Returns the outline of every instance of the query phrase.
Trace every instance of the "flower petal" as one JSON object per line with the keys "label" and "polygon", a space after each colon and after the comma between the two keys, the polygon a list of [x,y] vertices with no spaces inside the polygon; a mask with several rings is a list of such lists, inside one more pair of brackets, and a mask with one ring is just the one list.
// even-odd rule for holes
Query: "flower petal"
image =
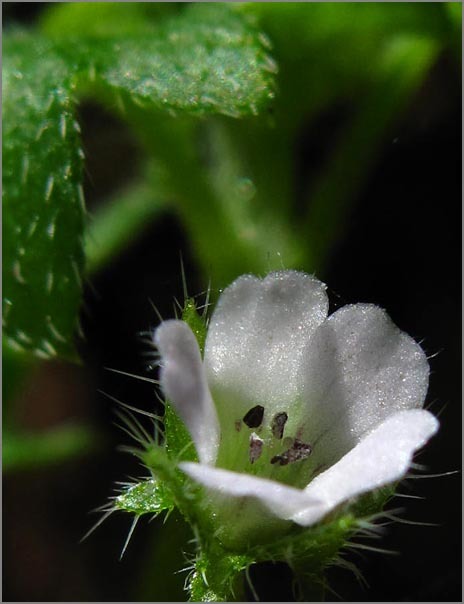
{"label": "flower petal", "polygon": [[[399,412],[390,417],[377,427],[337,463],[315,478],[305,489],[305,494],[312,499],[324,501],[326,508],[324,514],[343,502],[351,498],[394,482],[402,478],[409,468],[414,452],[426,443],[431,436],[438,430],[439,422],[432,414],[425,410],[413,409]],[[311,504],[307,509],[298,512],[291,518],[296,522],[303,525],[312,524],[315,520],[314,508]]]}
{"label": "flower petal", "polygon": [[189,477],[204,486],[214,494],[222,496],[225,502],[231,498],[241,498],[250,497],[258,500],[277,517],[285,520],[289,520],[303,509],[306,510],[310,504],[317,511],[326,509],[325,503],[314,498],[308,497],[304,490],[299,490],[279,482],[254,476],[249,474],[235,472],[192,462],[183,462],[178,465]]}
{"label": "flower petal", "polygon": [[219,425],[216,412],[207,383],[198,343],[193,333],[185,322],[174,320],[169,320],[162,323],[156,330],[154,336],[155,343],[161,355],[161,365],[160,380],[163,391],[176,410],[188,429],[195,444],[200,461],[207,464],[215,462],[219,441]]}
{"label": "flower petal", "polygon": [[382,308],[373,305],[359,304],[344,307],[333,314],[316,330],[308,346],[301,366],[300,389],[307,411],[305,436],[313,445],[314,461],[330,466],[359,442],[362,436],[397,411],[422,407],[428,387],[429,366],[425,354],[415,341],[397,328]]}
{"label": "flower petal", "polygon": [[222,421],[224,413],[227,421],[239,418],[257,404],[264,406],[267,420],[274,411],[284,411],[287,406],[295,401],[298,371],[303,350],[312,334],[327,316],[328,304],[325,285],[313,277],[300,272],[290,270],[271,273],[262,280],[250,275],[241,276],[223,292],[211,319],[205,349],[205,365],[209,384]]}

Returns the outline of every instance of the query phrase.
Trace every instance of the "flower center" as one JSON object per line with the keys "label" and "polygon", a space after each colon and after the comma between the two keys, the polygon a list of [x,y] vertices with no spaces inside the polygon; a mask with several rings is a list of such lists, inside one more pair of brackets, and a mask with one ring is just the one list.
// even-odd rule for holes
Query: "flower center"
{"label": "flower center", "polygon": [[[284,443],[288,448],[280,454],[275,455],[269,460],[272,465],[277,464],[282,466],[299,461],[303,461],[311,455],[312,451],[311,444],[302,442],[299,438],[285,438]],[[250,428],[261,428],[264,414],[264,406],[258,405],[249,410],[242,419],[243,423]],[[278,412],[273,417],[270,426],[273,439],[282,440],[285,426],[289,415],[285,412]],[[258,436],[255,432],[251,433],[249,441],[249,459],[252,464],[261,457],[264,446],[264,440]],[[241,430],[240,419],[234,423],[237,430]]]}
{"label": "flower center", "polygon": [[305,486],[312,474],[310,465],[314,465],[310,460],[313,449],[313,445],[301,439],[302,429],[296,429],[296,434],[287,434],[289,416],[287,412],[283,410],[276,413],[270,418],[266,418],[265,408],[261,405],[255,405],[241,418],[233,421],[235,437],[229,440],[228,455],[218,459],[217,466],[223,467],[267,478],[296,486]]}

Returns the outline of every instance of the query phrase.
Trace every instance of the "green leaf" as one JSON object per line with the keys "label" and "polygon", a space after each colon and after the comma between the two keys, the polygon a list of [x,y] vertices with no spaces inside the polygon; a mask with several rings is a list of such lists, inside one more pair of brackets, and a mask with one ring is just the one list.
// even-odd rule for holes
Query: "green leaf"
{"label": "green leaf", "polygon": [[56,42],[69,64],[74,65],[79,75],[79,85],[92,94],[99,94],[114,104],[115,94],[121,110],[129,99],[145,109],[156,109],[200,115],[221,114],[237,117],[255,115],[273,99],[275,66],[260,35],[248,24],[244,17],[223,4],[206,6],[192,5],[179,16],[164,21],[150,32],[144,28],[136,34],[98,38],[81,36]]}
{"label": "green leaf", "polygon": [[81,288],[81,275],[83,267],[82,237],[84,224],[84,205],[81,185],[82,173],[82,154],[77,124],[74,118],[71,95],[72,81],[68,67],[49,45],[23,33],[5,36],[3,47],[4,66],[3,73],[3,217],[4,287],[3,312],[6,343],[14,349],[31,351],[37,356],[45,358],[57,356],[74,358],[73,334],[76,327]]}
{"label": "green leaf", "polygon": [[[273,98],[273,74],[275,68],[259,35],[242,16],[224,5],[192,6],[180,16],[163,22],[158,28],[142,27],[140,20],[124,5],[134,18],[131,27],[109,36],[46,39],[20,32],[6,34],[3,48],[5,60],[3,76],[4,108],[3,118],[4,230],[5,275],[3,308],[6,343],[17,351],[29,351],[42,358],[58,356],[75,359],[73,336],[76,329],[84,261],[82,238],[85,212],[81,184],[83,155],[73,112],[76,92],[97,95],[111,104],[131,102],[145,110],[157,109],[202,115],[217,113],[234,116],[254,115]],[[122,229],[107,249],[117,249],[119,236],[127,238],[127,229]],[[136,228],[140,223],[136,220],[131,223]]]}
{"label": "green leaf", "polygon": [[158,514],[164,510],[171,511],[175,505],[171,494],[168,489],[163,483],[154,479],[150,479],[133,485],[128,488],[115,499],[115,508],[121,510],[139,515],[148,513],[153,514]]}

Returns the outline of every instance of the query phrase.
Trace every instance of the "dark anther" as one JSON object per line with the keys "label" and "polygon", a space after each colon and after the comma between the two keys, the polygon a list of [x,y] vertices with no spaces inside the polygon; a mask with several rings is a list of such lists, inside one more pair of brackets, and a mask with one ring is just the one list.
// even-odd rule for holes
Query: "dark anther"
{"label": "dark anther", "polygon": [[282,466],[298,461],[301,461],[306,459],[311,455],[312,451],[311,445],[304,443],[298,439],[295,439],[291,447],[279,455],[274,456],[270,461],[271,464],[275,464],[277,463]]}
{"label": "dark anther", "polygon": [[264,409],[261,405],[257,405],[249,410],[243,418],[243,422],[250,428],[258,428],[262,423],[263,419]]}
{"label": "dark anther", "polygon": [[288,416],[286,412],[278,412],[274,417],[271,424],[271,428],[273,436],[278,439],[282,439],[285,425],[288,419]]}
{"label": "dark anther", "polygon": [[262,452],[263,445],[263,441],[258,435],[253,432],[250,436],[249,453],[249,458],[251,465],[261,456]]}

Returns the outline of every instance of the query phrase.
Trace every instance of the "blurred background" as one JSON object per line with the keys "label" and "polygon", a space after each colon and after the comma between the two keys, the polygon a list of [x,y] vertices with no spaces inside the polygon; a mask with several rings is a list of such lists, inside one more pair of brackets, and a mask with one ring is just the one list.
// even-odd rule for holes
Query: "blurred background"
{"label": "blurred background", "polygon": [[[461,111],[460,20],[455,7],[445,3],[401,3],[412,7],[407,27],[435,38],[436,52],[392,113],[376,113],[371,107],[387,105],[385,98],[399,91],[394,78],[371,87],[364,71],[371,58],[362,49],[379,44],[406,27],[389,3],[372,3],[380,13],[371,21],[354,3],[345,7],[322,3],[315,11],[306,39],[287,43],[292,19],[277,21],[270,8],[257,10],[261,26],[273,43],[272,53],[279,66],[277,107],[259,128],[271,131],[270,142],[276,145],[283,112],[298,111],[301,118],[282,143],[289,158],[286,170],[293,221],[309,214],[314,199],[314,221],[322,226],[310,253],[289,260],[271,241],[261,261],[265,273],[266,263],[313,272],[327,284],[333,310],[347,303],[372,302],[385,308],[397,325],[421,343],[430,358],[431,376],[427,405],[440,416],[441,430],[418,459],[432,475],[461,469]],[[205,291],[210,277],[214,297],[231,276],[215,264],[216,249],[210,248],[210,264],[201,257],[182,213],[169,207],[139,229],[112,259],[90,273],[86,281],[81,319],[84,336],[78,343],[83,365],[44,361],[31,366],[14,395],[15,420],[33,435],[67,423],[83,426],[87,432],[79,451],[40,465],[18,463],[3,469],[3,599],[11,601],[68,601],[183,600],[184,573],[172,574],[186,565],[184,555],[192,552],[187,529],[175,515],[164,525],[161,516],[150,523],[142,517],[122,561],[118,559],[132,519],[121,513],[112,515],[83,544],[78,542],[99,516],[88,513],[113,494],[115,482],[145,474],[136,459],[116,450],[130,440],[115,424],[115,403],[100,392],[149,411],[158,405],[152,385],[106,371],[106,367],[150,377],[140,332],[154,328],[158,322],[152,303],[165,319],[174,316],[173,299],[183,300],[180,260],[181,255],[191,296]],[[368,553],[349,555],[370,584],[362,587],[349,572],[335,568],[328,571],[331,584],[343,601],[461,601],[461,473],[407,481],[401,491],[424,499],[393,499],[390,508],[404,507],[403,519],[437,526],[392,523],[378,545],[399,555]],[[146,153],[126,124],[100,104],[84,98],[78,109],[86,158],[84,191],[90,215],[139,178]],[[266,564],[252,569],[251,575],[261,600],[291,601],[291,576],[286,566]],[[50,8],[46,3],[8,3],[3,4],[4,27],[12,23],[33,27]],[[252,121],[236,125],[231,118],[217,118],[232,138],[254,128]],[[333,202],[330,210],[341,217],[324,231],[324,192]],[[245,159],[242,186],[261,189]],[[197,125],[200,148],[208,147],[209,128],[207,119]],[[256,143],[250,140],[249,153],[257,152]],[[4,380],[8,382],[8,365],[4,363]],[[237,275],[248,269],[237,263]],[[169,11],[183,11],[183,7],[172,5]],[[311,101],[313,87],[319,100]]]}

